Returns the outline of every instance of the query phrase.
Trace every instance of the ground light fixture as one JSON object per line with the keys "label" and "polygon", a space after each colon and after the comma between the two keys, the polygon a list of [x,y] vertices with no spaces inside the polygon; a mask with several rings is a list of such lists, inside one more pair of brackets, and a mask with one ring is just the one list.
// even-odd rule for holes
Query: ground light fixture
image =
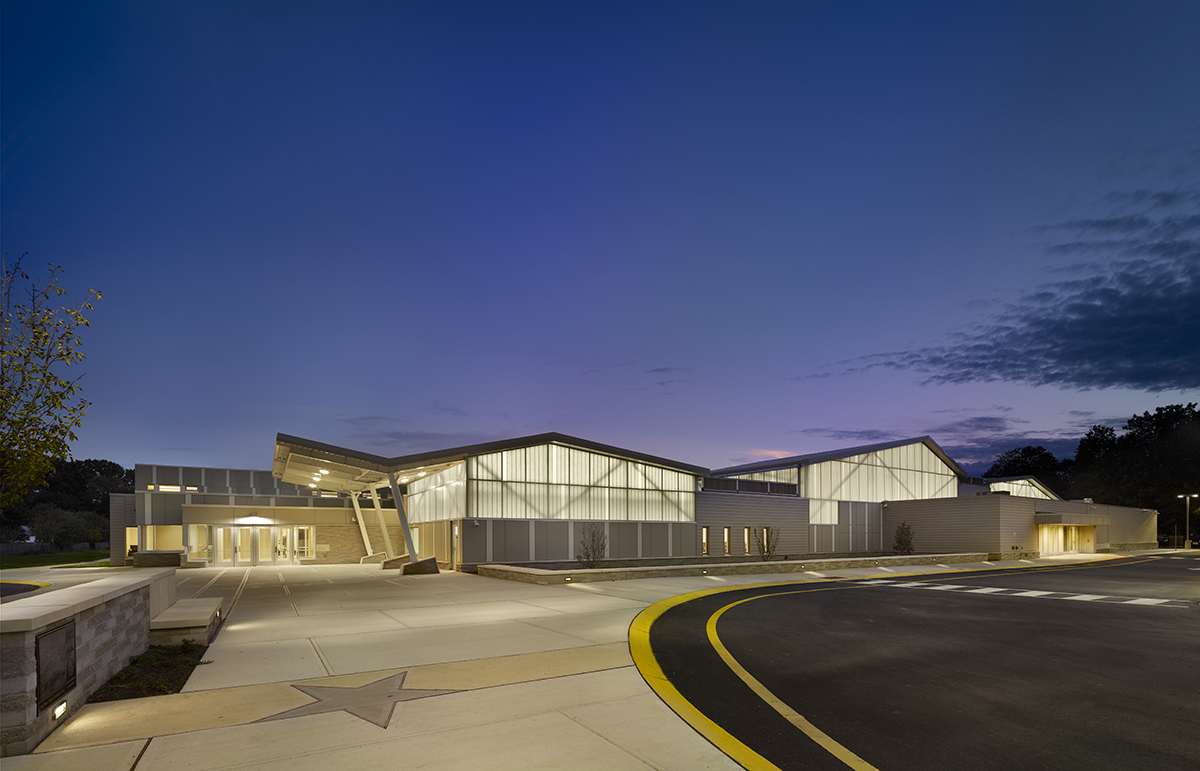
{"label": "ground light fixture", "polygon": [[65,712],[67,707],[67,702],[65,701],[55,707],[53,715],[55,720],[60,719]]}
{"label": "ground light fixture", "polygon": [[1190,529],[1190,498],[1200,498],[1200,494],[1181,495],[1176,496],[1184,499],[1185,509],[1185,535],[1184,548],[1189,550],[1191,546]]}

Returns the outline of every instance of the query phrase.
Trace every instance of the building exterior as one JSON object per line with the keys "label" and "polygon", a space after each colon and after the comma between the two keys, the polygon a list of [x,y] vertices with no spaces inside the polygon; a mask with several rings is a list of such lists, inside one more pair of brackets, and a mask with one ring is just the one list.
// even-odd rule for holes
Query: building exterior
{"label": "building exterior", "polygon": [[1064,501],[1034,478],[972,479],[930,436],[712,470],[553,432],[515,439],[390,458],[279,434],[270,471],[137,465],[135,494],[111,496],[113,559],[123,559],[132,545],[144,550],[181,552],[183,567],[381,562],[404,555],[434,559],[443,567],[469,570],[482,563],[549,563],[576,560],[586,536],[603,533],[605,560],[747,559],[890,552],[896,526],[905,521],[913,527],[916,549],[928,552],[986,551],[995,559],[1156,546],[1156,511]]}

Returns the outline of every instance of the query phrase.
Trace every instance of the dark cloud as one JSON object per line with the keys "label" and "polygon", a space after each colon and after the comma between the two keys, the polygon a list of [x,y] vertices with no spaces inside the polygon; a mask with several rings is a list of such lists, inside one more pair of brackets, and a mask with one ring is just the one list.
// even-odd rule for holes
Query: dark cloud
{"label": "dark cloud", "polygon": [[829,428],[809,428],[790,432],[800,434],[820,436],[840,441],[851,441],[864,444],[884,442],[904,438],[895,433],[877,429],[855,430],[848,430]]}
{"label": "dark cloud", "polygon": [[913,370],[935,384],[1003,381],[1081,389],[1121,387],[1152,392],[1200,388],[1200,240],[1200,201],[1192,192],[1132,194],[1144,212],[1118,212],[1108,218],[1065,222],[1049,228],[1072,238],[1049,245],[1052,255],[1085,255],[1093,259],[1062,269],[1071,277],[1044,285],[980,324],[952,336],[946,345],[870,356],[842,363],[846,372],[882,368]]}

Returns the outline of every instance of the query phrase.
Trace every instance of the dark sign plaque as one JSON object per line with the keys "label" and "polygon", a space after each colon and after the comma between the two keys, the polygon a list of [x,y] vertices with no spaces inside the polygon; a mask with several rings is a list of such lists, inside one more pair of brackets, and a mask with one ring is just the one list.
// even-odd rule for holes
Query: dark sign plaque
{"label": "dark sign plaque", "polygon": [[65,624],[36,636],[35,643],[37,678],[37,697],[39,713],[50,707],[57,700],[73,689],[76,683],[75,624],[73,620]]}

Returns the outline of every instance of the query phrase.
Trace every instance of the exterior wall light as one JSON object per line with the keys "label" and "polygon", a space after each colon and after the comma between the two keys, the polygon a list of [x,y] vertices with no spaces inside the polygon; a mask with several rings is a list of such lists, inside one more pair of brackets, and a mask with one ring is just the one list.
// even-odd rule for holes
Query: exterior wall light
{"label": "exterior wall light", "polygon": [[55,720],[60,719],[65,712],[67,707],[67,702],[65,701],[55,707],[53,715]]}

